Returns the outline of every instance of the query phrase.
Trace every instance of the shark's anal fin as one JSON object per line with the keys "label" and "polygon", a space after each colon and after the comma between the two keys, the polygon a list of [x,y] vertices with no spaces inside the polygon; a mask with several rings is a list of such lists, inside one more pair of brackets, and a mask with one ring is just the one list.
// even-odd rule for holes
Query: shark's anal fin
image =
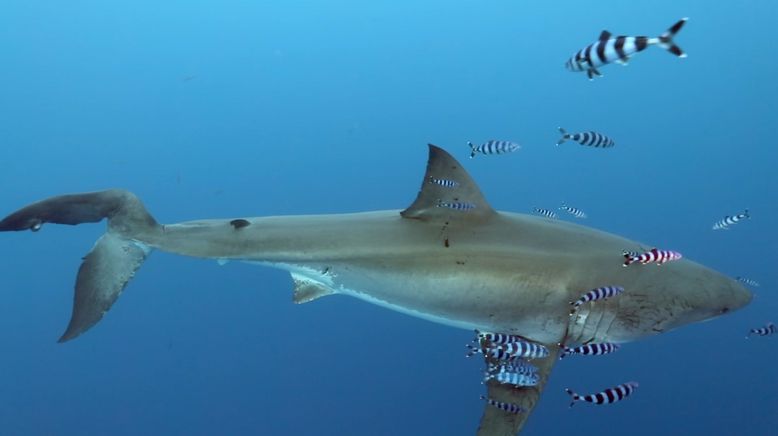
{"label": "shark's anal fin", "polygon": [[334,294],[334,291],[329,287],[304,276],[293,273],[291,275],[294,282],[293,301],[296,304],[301,304],[309,302],[325,296]]}
{"label": "shark's anal fin", "polygon": [[420,191],[411,206],[400,213],[405,218],[436,222],[458,221],[463,222],[482,222],[496,214],[483,196],[479,188],[464,168],[448,153],[435,145],[429,144],[429,157],[426,171]]}
{"label": "shark's anal fin", "polygon": [[517,434],[523,427],[538,401],[553,366],[558,359],[559,347],[555,345],[547,345],[549,356],[545,358],[532,360],[531,364],[538,368],[539,381],[536,386],[528,387],[515,387],[511,385],[504,385],[492,380],[486,382],[488,398],[507,403],[511,403],[520,407],[523,411],[515,414],[501,410],[486,403],[477,434],[479,436],[512,436]]}

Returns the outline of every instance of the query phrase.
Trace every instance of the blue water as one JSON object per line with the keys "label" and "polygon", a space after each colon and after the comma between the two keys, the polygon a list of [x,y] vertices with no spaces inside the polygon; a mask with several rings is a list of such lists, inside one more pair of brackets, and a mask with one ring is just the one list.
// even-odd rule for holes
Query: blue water
{"label": "blue water", "polygon": [[[619,353],[601,358],[571,358],[558,364],[524,434],[729,434],[767,435],[778,426],[778,337],[743,340],[747,330],[778,318],[776,255],[775,101],[778,97],[774,26],[778,13],[776,2],[655,1],[651,2],[358,1],[198,1],[134,2],[9,0],[0,15],[0,216],[47,195],[122,187],[137,193],[161,223],[212,217],[346,212],[407,207],[418,192],[429,141],[448,149],[464,162],[494,208],[522,212],[567,201],[589,213],[588,225],[678,251],[726,274],[750,276],[762,283],[751,306],[728,316],[624,346]],[[292,305],[289,275],[262,267],[153,254],[102,323],[72,342],[56,344],[70,316],[73,281],[81,258],[105,228],[101,225],[47,226],[40,233],[0,234],[3,261],[0,266],[0,435],[14,435],[474,434],[482,409],[479,361],[462,357],[470,332],[444,327],[344,297],[331,297],[301,306]],[[592,82],[563,68],[564,60],[607,28],[615,34],[658,34],[684,15],[691,19],[675,40],[690,56],[680,60],[655,47],[637,55],[628,67],[604,66],[605,77]],[[569,408],[565,386],[590,393],[634,378],[642,385],[631,399],[611,406]],[[591,149],[570,143],[556,149],[557,129],[603,131],[618,142],[612,150]],[[492,138],[520,141],[523,150],[509,156],[468,158],[467,140],[479,143]],[[748,207],[754,218],[726,232],[711,232],[713,221]]]}

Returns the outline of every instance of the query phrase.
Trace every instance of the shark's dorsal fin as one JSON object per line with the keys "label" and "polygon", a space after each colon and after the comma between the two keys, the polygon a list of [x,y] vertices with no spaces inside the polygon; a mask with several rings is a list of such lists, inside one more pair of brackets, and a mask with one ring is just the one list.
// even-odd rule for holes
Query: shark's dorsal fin
{"label": "shark's dorsal fin", "polygon": [[605,41],[609,40],[612,36],[612,34],[607,30],[603,30],[600,35],[599,37],[599,41]]}
{"label": "shark's dorsal fin", "polygon": [[420,191],[416,199],[411,206],[400,213],[405,218],[428,221],[444,221],[481,222],[497,214],[485,199],[477,185],[460,163],[444,150],[429,143],[429,157],[426,171]]}
{"label": "shark's dorsal fin", "polygon": [[546,345],[549,351],[549,356],[545,358],[532,360],[531,363],[538,368],[539,381],[536,386],[528,387],[517,387],[510,385],[504,385],[493,380],[487,381],[487,396],[493,400],[518,406],[522,411],[517,414],[502,410],[489,404],[485,404],[485,408],[481,420],[477,434],[479,436],[516,435],[523,427],[538,401],[553,366],[557,361],[560,349],[557,345]]}

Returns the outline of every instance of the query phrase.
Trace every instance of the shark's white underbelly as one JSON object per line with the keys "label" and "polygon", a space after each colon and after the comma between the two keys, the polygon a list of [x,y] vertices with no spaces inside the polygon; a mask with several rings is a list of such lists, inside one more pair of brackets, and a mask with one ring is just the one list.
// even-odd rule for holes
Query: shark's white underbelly
{"label": "shark's white underbelly", "polygon": [[289,271],[296,283],[306,283],[330,290],[325,295],[331,293],[351,296],[372,304],[432,322],[468,330],[495,331],[513,333],[544,343],[555,343],[561,340],[567,328],[568,317],[566,312],[557,310],[560,306],[546,295],[531,299],[550,304],[521,304],[522,298],[528,295],[519,291],[511,292],[491,286],[488,282],[474,287],[472,282],[477,280],[456,276],[423,278],[408,274],[402,274],[390,269],[363,269],[349,265],[310,265],[252,262]]}

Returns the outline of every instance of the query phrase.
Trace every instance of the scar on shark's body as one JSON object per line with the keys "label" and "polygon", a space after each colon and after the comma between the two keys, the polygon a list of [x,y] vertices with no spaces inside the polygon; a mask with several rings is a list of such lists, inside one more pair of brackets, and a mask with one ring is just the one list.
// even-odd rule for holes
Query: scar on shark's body
{"label": "scar on shark's body", "polygon": [[241,229],[250,225],[250,221],[243,219],[233,219],[235,220],[230,221],[230,225],[231,225],[237,230]]}

